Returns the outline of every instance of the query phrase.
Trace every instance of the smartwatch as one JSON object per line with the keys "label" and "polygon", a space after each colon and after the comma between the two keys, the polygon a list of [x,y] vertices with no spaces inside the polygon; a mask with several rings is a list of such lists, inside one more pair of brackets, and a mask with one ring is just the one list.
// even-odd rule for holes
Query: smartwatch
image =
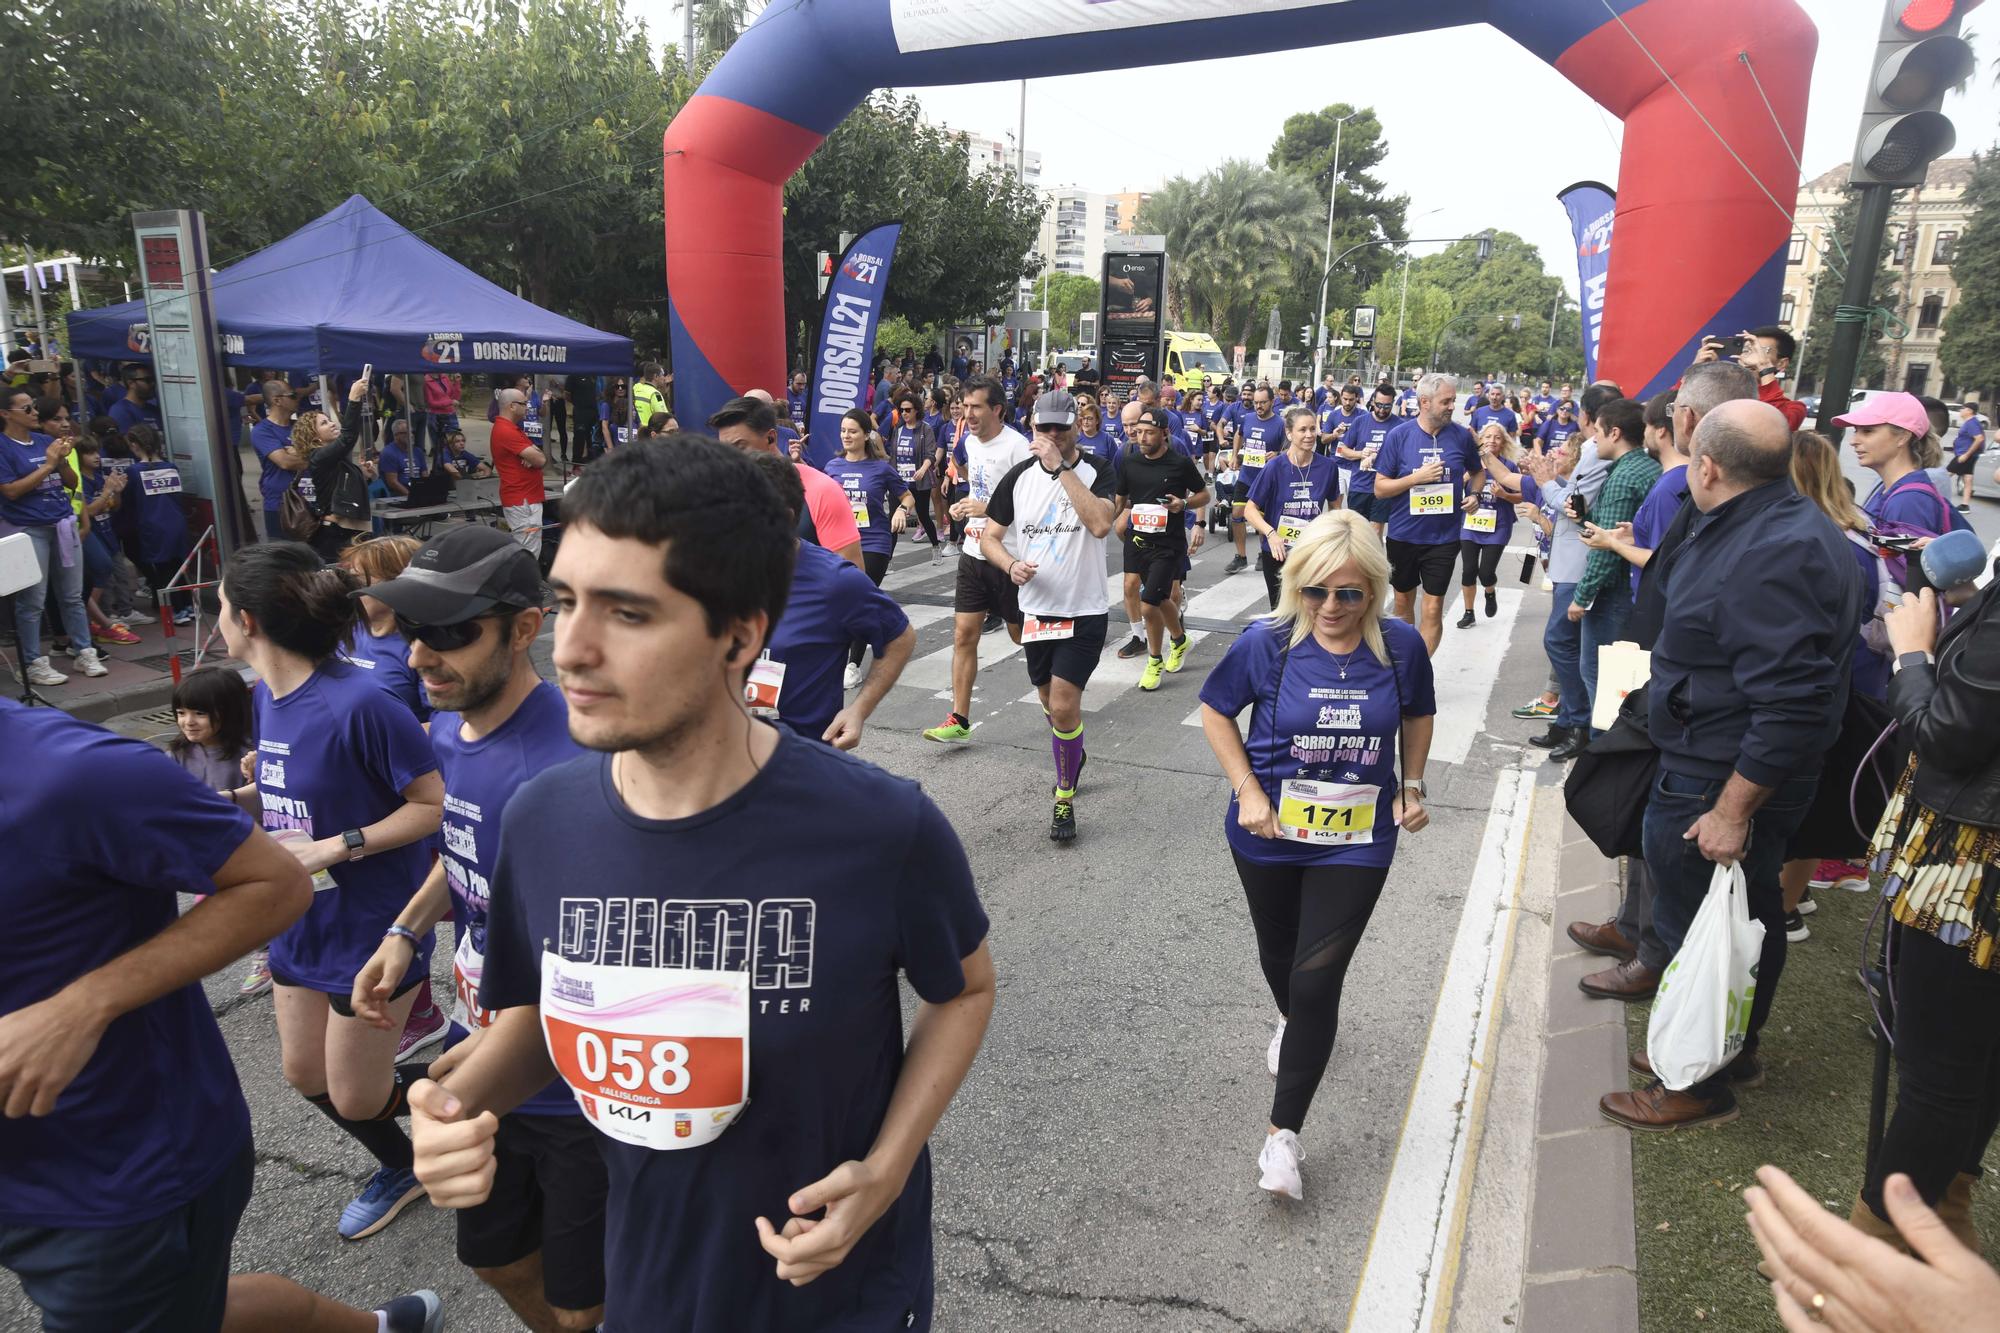
{"label": "smartwatch", "polygon": [[1906,668],[1922,665],[1930,665],[1934,662],[1930,653],[1921,651],[1913,651],[1901,654],[1894,659],[1892,675]]}
{"label": "smartwatch", "polygon": [[1427,786],[1422,778],[1416,779],[1405,779],[1401,784],[1404,789],[1415,790],[1420,799],[1427,799]]}
{"label": "smartwatch", "polygon": [[342,839],[349,852],[349,861],[358,861],[364,857],[365,837],[359,829],[348,829],[341,834]]}

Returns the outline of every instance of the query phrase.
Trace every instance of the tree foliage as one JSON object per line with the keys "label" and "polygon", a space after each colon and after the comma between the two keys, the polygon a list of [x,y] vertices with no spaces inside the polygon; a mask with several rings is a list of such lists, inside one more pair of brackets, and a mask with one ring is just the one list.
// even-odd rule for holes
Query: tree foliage
{"label": "tree foliage", "polygon": [[892,269],[887,307],[919,328],[1008,308],[1040,224],[1042,206],[1036,193],[1006,173],[972,171],[962,136],[951,135],[923,121],[917,101],[884,93],[871,98],[839,125],[787,185],[784,268],[787,327],[818,326],[816,251],[837,249],[840,232],[857,232],[899,217],[905,224]]}
{"label": "tree foliage", "polygon": [[[1489,259],[1480,262],[1476,239],[1455,241],[1443,252],[1411,261],[1412,288],[1420,282],[1449,294],[1454,308],[1447,324],[1433,332],[1429,344],[1412,345],[1406,335],[1405,364],[1429,364],[1434,353],[1440,368],[1471,374],[1533,375],[1576,379],[1582,374],[1580,311],[1566,293],[1560,280],[1546,271],[1537,248],[1512,232],[1495,232]],[[1555,338],[1550,346],[1550,316],[1555,317]]]}
{"label": "tree foliage", "polygon": [[[1293,171],[1309,178],[1324,232],[1325,203],[1333,179],[1337,124],[1339,181],[1334,213],[1333,255],[1372,241],[1399,241],[1406,238],[1407,195],[1389,195],[1385,183],[1370,173],[1386,159],[1390,147],[1377,114],[1372,108],[1357,109],[1347,102],[1339,102],[1320,110],[1290,116],[1266,161],[1275,170]],[[1329,282],[1328,310],[1341,311],[1360,303],[1359,294],[1397,262],[1389,245],[1362,247],[1336,265]],[[1309,319],[1318,298],[1318,272],[1309,275],[1311,294],[1299,314]]]}
{"label": "tree foliage", "polygon": [[[1817,384],[1824,377],[1846,274],[1846,250],[1855,235],[1859,200],[1845,184],[1841,188],[1844,198],[1831,220],[1824,261],[1814,281],[1810,319],[1803,340],[1804,345],[1795,368],[1801,382]],[[1862,343],[1853,387],[1880,382],[1888,366],[1882,342],[1888,330],[1882,320],[1872,320]],[[1885,262],[1876,275],[1870,304],[1891,311],[1897,306],[1897,272]]]}
{"label": "tree foliage", "polygon": [[2000,385],[2000,151],[1975,157],[1974,171],[1965,196],[1971,215],[1952,260],[1952,271],[1959,288],[1958,300],[1945,315],[1939,359],[1947,378],[1963,388],[1967,396],[1977,391],[1985,402]]}
{"label": "tree foliage", "polygon": [[1101,282],[1079,274],[1045,273],[1035,281],[1035,301],[1038,308],[1045,304],[1048,312],[1048,338],[1051,351],[1073,349],[1077,344],[1078,318],[1083,312],[1100,310],[1101,306]]}
{"label": "tree foliage", "polygon": [[1323,250],[1323,216],[1319,222],[1308,179],[1299,173],[1281,172],[1242,161],[1230,161],[1192,182],[1177,177],[1151,196],[1138,214],[1137,231],[1165,236],[1169,258],[1169,317],[1178,327],[1210,332],[1225,346],[1239,342],[1253,348],[1263,345],[1268,313],[1307,271],[1316,278]]}

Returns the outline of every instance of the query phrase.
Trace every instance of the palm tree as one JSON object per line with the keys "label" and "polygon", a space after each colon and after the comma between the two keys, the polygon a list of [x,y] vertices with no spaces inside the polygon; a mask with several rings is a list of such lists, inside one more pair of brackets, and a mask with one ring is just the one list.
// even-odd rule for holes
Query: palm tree
{"label": "palm tree", "polygon": [[1177,177],[1155,193],[1139,214],[1139,230],[1165,236],[1170,260],[1169,306],[1188,326],[1206,329],[1223,341],[1250,344],[1258,317],[1310,271],[1316,280],[1322,245],[1316,217],[1320,207],[1305,176],[1232,160],[1192,182]]}
{"label": "palm tree", "polygon": [[704,56],[712,58],[718,56],[734,43],[748,22],[748,0],[685,0],[696,5],[695,30],[697,48]]}

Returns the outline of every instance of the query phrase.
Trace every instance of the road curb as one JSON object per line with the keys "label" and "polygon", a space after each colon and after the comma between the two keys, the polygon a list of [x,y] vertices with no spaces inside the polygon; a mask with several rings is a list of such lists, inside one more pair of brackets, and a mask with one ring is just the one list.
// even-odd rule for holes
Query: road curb
{"label": "road curb", "polygon": [[1528,1333],[1589,1329],[1596,1333],[1635,1333],[1639,1328],[1634,1194],[1629,1133],[1601,1118],[1596,1103],[1603,1094],[1629,1086],[1625,1005],[1582,995],[1576,979],[1609,963],[1577,949],[1566,933],[1570,923],[1604,921],[1615,911],[1619,893],[1619,863],[1604,858],[1565,814],[1563,822],[1548,974],[1548,1011],[1535,1132],[1534,1177],[1523,1280],[1520,1328]]}

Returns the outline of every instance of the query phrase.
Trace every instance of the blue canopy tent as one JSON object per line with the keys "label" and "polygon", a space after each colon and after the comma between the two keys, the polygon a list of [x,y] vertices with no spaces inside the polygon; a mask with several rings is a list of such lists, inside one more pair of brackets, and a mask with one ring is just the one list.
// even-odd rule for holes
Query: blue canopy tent
{"label": "blue canopy tent", "polygon": [[[256,254],[215,272],[212,281],[214,309],[227,365],[332,374],[372,364],[377,371],[472,373],[486,372],[631,374],[632,342],[542,309],[479,276],[405,229],[357,194],[327,214]],[[145,303],[141,300],[74,312],[68,316],[72,356],[109,361],[150,359]]]}

